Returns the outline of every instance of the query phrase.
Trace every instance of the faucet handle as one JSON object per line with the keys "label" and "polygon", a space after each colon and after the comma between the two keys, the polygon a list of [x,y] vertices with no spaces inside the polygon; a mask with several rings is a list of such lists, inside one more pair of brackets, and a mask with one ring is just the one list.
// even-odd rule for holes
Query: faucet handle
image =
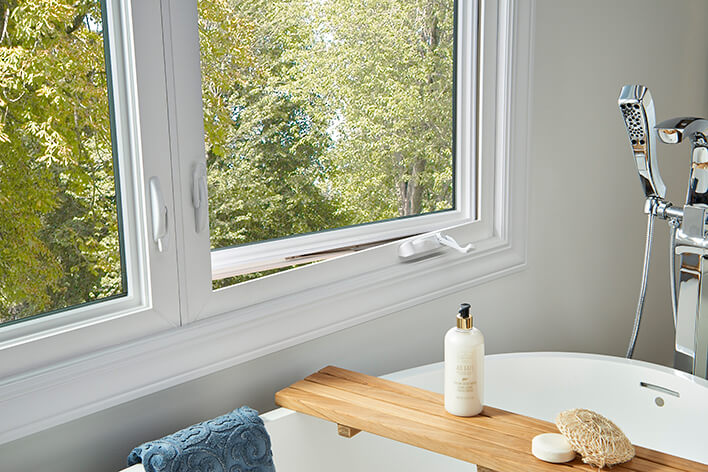
{"label": "faucet handle", "polygon": [[660,139],[663,143],[670,144],[676,144],[682,142],[685,134],[687,134],[686,129],[693,123],[702,119],[694,117],[677,117],[662,121],[655,128]]}

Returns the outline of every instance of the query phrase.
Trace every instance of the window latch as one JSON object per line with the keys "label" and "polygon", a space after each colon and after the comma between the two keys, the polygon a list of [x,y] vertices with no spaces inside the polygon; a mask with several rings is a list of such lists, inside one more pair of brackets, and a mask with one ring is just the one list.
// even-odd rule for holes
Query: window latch
{"label": "window latch", "polygon": [[400,245],[398,251],[399,258],[405,261],[409,261],[419,259],[439,252],[446,247],[451,248],[463,254],[468,254],[475,248],[473,244],[469,243],[463,247],[451,236],[439,232],[434,233],[429,233],[422,236],[405,242]]}
{"label": "window latch", "polygon": [[208,208],[207,181],[207,172],[205,164],[197,164],[194,169],[193,174],[192,201],[194,209],[195,221],[195,230],[198,234],[207,226]]}
{"label": "window latch", "polygon": [[152,232],[153,240],[157,245],[158,251],[162,252],[166,251],[168,242],[168,208],[165,204],[158,177],[151,177],[149,181],[149,187],[151,204],[152,218]]}

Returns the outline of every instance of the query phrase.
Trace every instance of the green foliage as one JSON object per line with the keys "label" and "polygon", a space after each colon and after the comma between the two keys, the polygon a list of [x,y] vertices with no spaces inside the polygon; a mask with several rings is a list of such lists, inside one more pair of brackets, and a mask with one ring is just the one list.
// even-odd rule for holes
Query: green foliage
{"label": "green foliage", "polygon": [[452,78],[454,21],[453,2],[446,0],[354,0],[345,2],[304,0],[301,7],[319,20],[319,36],[309,49],[292,51],[294,61],[298,63],[302,73],[297,86],[319,92],[340,116],[335,131],[341,136],[330,155],[338,170],[331,175],[333,185],[357,214],[356,223],[446,209],[452,207]]}
{"label": "green foliage", "polygon": [[[454,2],[447,0],[360,0],[343,2],[312,0],[200,0],[200,29],[210,201],[210,226],[214,248],[452,208],[452,91],[454,24]],[[232,37],[239,48],[220,50],[217,46]]]}
{"label": "green foliage", "polygon": [[[210,202],[210,225],[212,245],[218,247],[247,243],[343,226],[349,221],[336,203],[316,183],[326,180],[331,170],[325,156],[333,141],[327,132],[329,121],[315,95],[292,86],[292,75],[295,65],[283,54],[291,48],[303,47],[304,38],[299,37],[293,29],[266,21],[251,24],[252,12],[270,19],[279,5],[261,1],[248,1],[228,3],[223,0],[201,0],[200,4],[200,29],[206,145]],[[239,49],[220,50],[224,42],[238,37]]]}
{"label": "green foliage", "polygon": [[120,262],[106,76],[99,1],[90,0],[73,1],[63,0],[0,0],[1,29],[0,52],[0,232],[0,321],[19,318],[119,293],[121,289]]}

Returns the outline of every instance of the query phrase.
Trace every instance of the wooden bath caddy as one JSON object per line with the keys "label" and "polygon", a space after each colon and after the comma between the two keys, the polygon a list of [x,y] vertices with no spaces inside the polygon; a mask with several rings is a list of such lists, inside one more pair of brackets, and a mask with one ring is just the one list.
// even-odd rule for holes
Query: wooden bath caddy
{"label": "wooden bath caddy", "polygon": [[[452,416],[443,409],[443,395],[390,381],[330,366],[276,393],[275,400],[278,405],[336,423],[339,434],[348,438],[364,431],[476,464],[479,471],[520,472],[597,471],[578,459],[564,464],[551,464],[540,461],[531,454],[531,439],[538,434],[558,431],[552,423],[486,406],[479,416],[467,418]],[[637,446],[636,456],[632,461],[613,467],[611,471],[660,472],[708,472],[708,465],[702,464]]]}

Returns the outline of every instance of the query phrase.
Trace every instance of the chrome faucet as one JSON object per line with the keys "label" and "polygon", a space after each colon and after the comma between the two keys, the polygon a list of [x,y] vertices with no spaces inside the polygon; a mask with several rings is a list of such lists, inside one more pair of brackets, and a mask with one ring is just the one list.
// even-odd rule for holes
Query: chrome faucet
{"label": "chrome faucet", "polygon": [[708,139],[708,120],[690,117],[680,117],[664,121],[655,127],[661,141],[668,144],[677,144],[686,139],[690,142],[691,164],[682,221],[674,237],[675,254],[681,256],[678,286],[678,302],[676,310],[676,351],[693,359],[691,370],[693,374],[708,379]]}
{"label": "chrome faucet", "polygon": [[[708,379],[708,120],[691,117],[681,117],[667,120],[655,126],[654,107],[650,92],[646,87],[639,85],[627,85],[622,88],[618,101],[627,129],[638,173],[646,197],[645,212],[648,216],[647,236],[642,284],[633,332],[627,357],[631,357],[639,328],[643,308],[650,257],[654,218],[668,219],[671,230],[670,270],[672,305],[676,335],[674,366],[690,372],[699,377]],[[676,144],[688,139],[691,147],[691,166],[685,205],[679,209],[665,199],[666,188],[659,173],[655,152],[655,132],[663,143]],[[675,259],[677,255],[681,257],[678,282],[676,278]]]}

